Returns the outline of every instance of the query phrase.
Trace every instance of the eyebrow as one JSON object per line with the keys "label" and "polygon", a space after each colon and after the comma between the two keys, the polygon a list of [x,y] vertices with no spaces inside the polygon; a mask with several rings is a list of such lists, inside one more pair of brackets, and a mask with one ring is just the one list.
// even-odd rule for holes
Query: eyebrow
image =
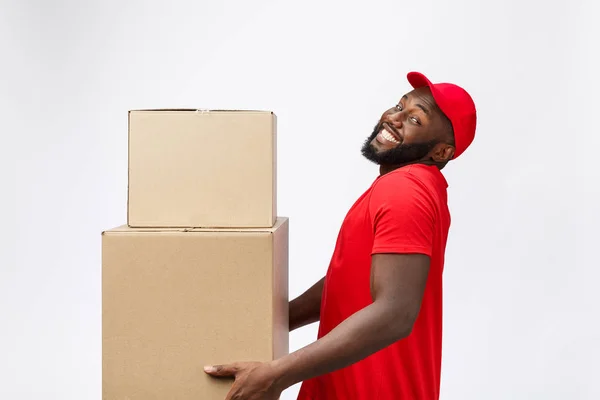
{"label": "eyebrow", "polygon": [[[418,107],[421,109],[428,115],[430,115],[430,110],[428,109],[423,105],[419,103],[418,103],[414,105]],[[405,94],[402,98],[402,100],[408,100],[408,96],[406,95]]]}

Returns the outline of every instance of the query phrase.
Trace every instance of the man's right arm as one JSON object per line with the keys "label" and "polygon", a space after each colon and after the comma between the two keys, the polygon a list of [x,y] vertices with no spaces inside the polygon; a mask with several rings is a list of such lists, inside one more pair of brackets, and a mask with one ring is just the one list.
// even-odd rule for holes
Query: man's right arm
{"label": "man's right arm", "polygon": [[321,301],[325,278],[323,278],[316,283],[301,295],[289,302],[289,330],[290,332],[296,329],[320,320],[320,313]]}

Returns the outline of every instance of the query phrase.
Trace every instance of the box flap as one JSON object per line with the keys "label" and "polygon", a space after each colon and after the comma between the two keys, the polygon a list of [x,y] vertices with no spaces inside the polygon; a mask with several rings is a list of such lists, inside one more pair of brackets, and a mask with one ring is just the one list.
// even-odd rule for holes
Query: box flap
{"label": "box flap", "polygon": [[185,227],[157,228],[146,227],[144,228],[132,228],[127,225],[123,225],[103,231],[102,234],[110,234],[117,233],[121,234],[126,233],[172,233],[195,232],[201,232],[224,233],[230,232],[255,234],[256,233],[271,233],[275,231],[285,223],[289,219],[286,217],[278,217],[274,226],[273,227],[257,228],[209,228]]}
{"label": "box flap", "polygon": [[237,109],[216,109],[194,108],[157,108],[153,109],[137,109],[129,110],[129,113],[136,112],[191,112],[204,113],[217,112],[219,113],[224,112],[247,113],[262,113],[273,114],[273,111],[263,110]]}

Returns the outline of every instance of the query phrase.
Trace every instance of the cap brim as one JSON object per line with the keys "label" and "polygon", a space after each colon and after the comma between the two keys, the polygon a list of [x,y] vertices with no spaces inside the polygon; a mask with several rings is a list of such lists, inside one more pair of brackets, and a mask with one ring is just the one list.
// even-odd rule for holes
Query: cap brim
{"label": "cap brim", "polygon": [[417,72],[409,72],[407,75],[407,79],[410,85],[415,89],[422,87],[428,87],[430,90],[433,97],[439,108],[443,111],[444,104],[440,104],[444,102],[443,97],[433,84],[424,74]]}
{"label": "cap brim", "polygon": [[407,75],[408,82],[410,83],[412,87],[416,89],[417,88],[424,87],[426,86],[430,88],[430,90],[433,90],[433,86],[431,82],[426,76],[421,73],[417,72],[409,72]]}

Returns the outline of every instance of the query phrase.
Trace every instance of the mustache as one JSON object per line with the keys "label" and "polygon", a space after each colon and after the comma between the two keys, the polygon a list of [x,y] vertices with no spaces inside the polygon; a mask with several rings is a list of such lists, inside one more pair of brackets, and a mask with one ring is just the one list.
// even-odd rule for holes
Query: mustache
{"label": "mustache", "polygon": [[380,120],[375,125],[373,132],[379,132],[384,126],[393,133],[399,135],[399,133],[397,129],[390,123],[386,121]]}

